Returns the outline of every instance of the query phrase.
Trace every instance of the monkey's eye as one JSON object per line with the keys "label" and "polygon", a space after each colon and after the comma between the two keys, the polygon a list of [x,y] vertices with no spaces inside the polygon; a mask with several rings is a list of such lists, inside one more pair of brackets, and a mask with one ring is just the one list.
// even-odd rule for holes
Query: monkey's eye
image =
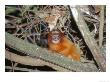
{"label": "monkey's eye", "polygon": [[53,35],[52,37],[52,41],[53,39],[55,41],[60,39],[59,35]]}

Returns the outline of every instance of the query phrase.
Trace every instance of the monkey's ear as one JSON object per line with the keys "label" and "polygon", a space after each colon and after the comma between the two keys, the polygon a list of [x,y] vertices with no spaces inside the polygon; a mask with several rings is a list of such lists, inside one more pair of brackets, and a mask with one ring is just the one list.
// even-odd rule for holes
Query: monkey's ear
{"label": "monkey's ear", "polygon": [[60,31],[60,35],[62,39],[64,37],[64,33],[61,33]]}

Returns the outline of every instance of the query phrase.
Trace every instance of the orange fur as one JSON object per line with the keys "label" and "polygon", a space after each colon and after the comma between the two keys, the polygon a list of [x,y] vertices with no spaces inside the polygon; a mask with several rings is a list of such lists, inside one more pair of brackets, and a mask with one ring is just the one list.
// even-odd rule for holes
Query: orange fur
{"label": "orange fur", "polygon": [[58,34],[61,36],[61,38],[60,42],[56,44],[54,43],[52,43],[52,38],[51,40],[52,36],[52,33],[50,33],[48,37],[48,40],[49,50],[51,50],[64,55],[64,56],[72,58],[74,60],[80,61],[80,56],[77,52],[77,49],[74,43],[73,43],[64,36],[65,35],[62,36],[62,34]]}

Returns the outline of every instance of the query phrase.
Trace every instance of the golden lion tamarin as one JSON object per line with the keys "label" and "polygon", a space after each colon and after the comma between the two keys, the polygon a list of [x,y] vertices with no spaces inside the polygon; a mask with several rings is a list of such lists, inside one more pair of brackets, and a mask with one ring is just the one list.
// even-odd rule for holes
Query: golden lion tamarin
{"label": "golden lion tamarin", "polygon": [[68,39],[64,36],[65,35],[57,30],[55,30],[51,31],[48,35],[48,42],[49,50],[56,52],[57,52],[64,55],[64,56],[72,58],[74,60],[80,61],[80,56],[77,52],[77,49],[74,43],[73,43]]}

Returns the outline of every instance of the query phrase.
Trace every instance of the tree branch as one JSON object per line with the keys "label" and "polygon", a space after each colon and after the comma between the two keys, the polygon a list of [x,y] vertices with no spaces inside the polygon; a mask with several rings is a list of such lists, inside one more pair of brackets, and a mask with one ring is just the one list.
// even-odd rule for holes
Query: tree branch
{"label": "tree branch", "polygon": [[99,46],[101,49],[102,45],[103,39],[103,34],[104,22],[104,6],[101,6],[100,18],[100,22],[99,33]]}
{"label": "tree branch", "polygon": [[[40,70],[35,70],[24,68],[14,67],[14,70],[24,71],[33,72],[38,72]],[[12,70],[13,68],[10,66],[5,66],[6,69],[8,69]]]}
{"label": "tree branch", "polygon": [[[78,26],[78,28],[80,31],[86,43],[90,50],[93,55],[93,56],[96,61],[98,65],[101,70],[102,71],[106,71],[106,62],[105,58],[100,51],[100,50],[96,42],[95,41],[95,40],[91,35],[87,25],[85,22],[81,13],[80,6],[76,6],[76,8],[72,8],[71,6],[72,13],[75,19]],[[77,12],[74,12],[75,11]]]}
{"label": "tree branch", "polygon": [[[95,65],[93,65],[91,64],[92,67],[88,66],[87,65],[80,62],[75,61],[70,59],[71,58],[64,57],[63,55],[55,53],[51,53],[51,52],[43,48],[38,47],[37,45],[31,44],[26,41],[20,39],[16,37],[15,37],[12,35],[8,33],[5,33],[5,38],[6,36],[5,41],[6,45],[7,45],[12,48],[23,53],[28,54],[29,54],[30,57],[35,57],[40,59],[46,62],[48,62],[52,64],[53,66],[53,64],[56,65],[57,70],[60,70],[60,68],[64,68],[66,70],[61,69],[61,71],[69,70],[70,71],[98,71],[98,70]],[[21,59],[17,60],[20,62],[20,60],[24,61],[26,60]],[[27,61],[31,62],[30,60]],[[26,62],[27,64],[29,63],[27,62]]]}
{"label": "tree branch", "polygon": [[[33,66],[42,66],[46,65],[51,67],[56,70],[61,71],[69,71],[61,67],[55,65],[48,62],[46,62],[40,59],[34,58],[36,57],[33,58],[29,56],[21,56],[17,54],[11,53],[13,52],[5,51],[5,58],[11,61],[13,61],[21,64]],[[15,67],[14,68],[15,70]],[[17,69],[18,69],[18,68],[17,67]],[[24,70],[24,69],[23,68],[23,70]],[[26,71],[26,70],[25,69],[25,71]]]}

